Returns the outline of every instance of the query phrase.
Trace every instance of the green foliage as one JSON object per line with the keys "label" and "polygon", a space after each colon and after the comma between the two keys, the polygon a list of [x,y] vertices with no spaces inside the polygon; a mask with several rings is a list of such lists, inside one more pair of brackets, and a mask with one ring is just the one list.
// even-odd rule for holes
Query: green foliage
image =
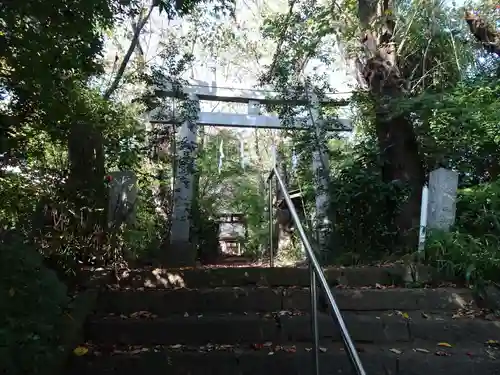
{"label": "green foliage", "polygon": [[456,226],[458,230],[478,237],[491,235],[500,238],[500,179],[491,183],[484,183],[471,188],[465,188],[460,191],[457,203],[457,217]]}
{"label": "green foliage", "polygon": [[431,233],[426,245],[426,250],[427,262],[435,266],[441,271],[452,276],[458,276],[471,284],[480,286],[486,281],[499,281],[498,270],[500,266],[500,237],[492,235],[485,235],[478,237],[458,231],[453,231],[448,233],[438,232]]}
{"label": "green foliage", "polygon": [[[243,213],[247,222],[248,236],[245,246],[245,253],[251,255],[261,255],[262,245],[268,243],[267,218],[265,210],[267,203],[267,196],[266,191],[262,190],[263,180],[263,172],[253,165],[246,165],[244,170],[241,166],[239,146],[239,141],[234,133],[223,130],[214,135],[205,135],[205,142],[199,156],[197,165],[199,169],[200,177],[199,203],[200,207],[200,215],[207,218],[214,218],[223,213]],[[220,173],[218,172],[219,152],[222,140],[225,156]]]}
{"label": "green foliage", "polygon": [[431,233],[426,249],[428,260],[446,272],[465,278],[469,283],[480,284],[486,281],[499,281],[498,271],[500,264],[500,180],[492,183],[478,185],[473,188],[467,188],[460,191],[457,203],[457,215],[455,229],[449,233],[435,232]]}
{"label": "green foliage", "polygon": [[4,232],[0,239],[0,273],[1,277],[0,286],[0,372],[11,375],[32,374],[48,374],[49,367],[53,362],[58,351],[61,317],[68,303],[66,288],[57,278],[54,272],[47,269],[43,263],[43,259],[33,246],[24,243],[22,236]]}
{"label": "green foliage", "polygon": [[332,188],[332,206],[335,223],[334,240],[332,256],[338,261],[349,264],[383,258],[395,250],[391,246],[394,228],[391,217],[387,215],[387,206],[396,206],[401,201],[403,192],[395,185],[387,184],[383,182],[378,164],[377,153],[373,146],[362,142],[352,146],[339,141],[337,149],[332,152],[333,165]]}

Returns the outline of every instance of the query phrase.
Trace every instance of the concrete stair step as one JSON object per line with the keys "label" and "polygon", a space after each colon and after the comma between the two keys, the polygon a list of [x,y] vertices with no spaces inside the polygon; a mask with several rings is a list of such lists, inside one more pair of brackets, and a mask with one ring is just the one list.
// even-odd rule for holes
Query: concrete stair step
{"label": "concrete stair step", "polygon": [[[87,338],[95,343],[140,345],[169,344],[204,344],[208,342],[216,344],[272,342],[283,342],[288,341],[311,342],[311,318],[307,315],[289,315],[281,312],[276,314],[243,314],[174,316],[167,318],[159,318],[153,315],[144,314],[142,318],[138,317],[94,317],[89,320],[87,326]],[[401,313],[388,312],[380,313],[363,313],[345,312],[343,316],[352,339],[356,342],[387,343],[394,342],[409,342],[420,339],[436,342],[445,341],[454,344],[465,342],[484,342],[488,340],[500,340],[500,325],[495,321],[487,321],[480,319],[453,319],[449,316],[434,314],[425,318],[416,314],[411,317]],[[320,314],[318,318],[320,338],[341,341],[340,334],[332,318],[326,314]]]}
{"label": "concrete stair step", "polygon": [[[97,309],[103,312],[128,314],[141,310],[146,310],[160,316],[166,316],[177,313],[190,313],[231,312],[235,313],[275,311],[280,310],[310,310],[310,294],[308,288],[300,287],[278,288],[260,287],[220,287],[216,288],[190,289],[184,288],[172,290],[111,290],[103,291],[100,296]],[[443,288],[428,289],[424,288],[412,289],[405,288],[369,289],[350,289],[334,288],[332,291],[341,310],[363,311],[396,310],[408,311],[421,310],[456,310],[473,304],[473,295],[469,289]]]}
{"label": "concrete stair step", "polygon": [[[231,268],[205,268],[171,269],[149,268],[134,269],[122,273],[117,284],[110,279],[110,282],[121,288],[130,288],[134,289],[141,288],[173,288],[180,287],[195,288],[229,286],[248,286],[252,285],[269,286],[309,286],[309,274],[307,268],[289,267],[266,268],[262,267],[233,267]],[[325,275],[331,285],[343,284],[353,287],[383,285],[396,285],[403,286],[408,278],[408,268],[402,264],[391,264],[380,266],[352,267],[347,268],[339,267],[329,267],[324,269]],[[424,266],[418,266],[418,272],[421,282],[434,284],[443,280],[442,275],[438,275],[436,271],[430,267]]]}
{"label": "concrete stair step", "polygon": [[[67,375],[109,375],[113,374],[128,375],[166,373],[174,375],[203,375],[207,374],[228,375],[280,374],[295,375],[308,375],[313,374],[310,344],[287,343],[280,348],[273,345],[256,349],[249,346],[201,347],[124,347],[91,347],[86,357],[73,357]],[[498,349],[482,345],[442,348],[432,343],[420,343],[402,344],[389,346],[358,344],[357,348],[367,374],[374,375],[441,375],[445,374],[462,375],[500,375],[500,353]],[[319,354],[320,362],[320,375],[346,374],[353,374],[347,355],[340,344],[321,344],[323,351]]]}

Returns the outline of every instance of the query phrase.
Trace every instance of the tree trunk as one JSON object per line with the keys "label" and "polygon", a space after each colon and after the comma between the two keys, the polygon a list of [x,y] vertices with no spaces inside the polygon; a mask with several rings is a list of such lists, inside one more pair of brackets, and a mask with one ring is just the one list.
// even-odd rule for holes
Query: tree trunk
{"label": "tree trunk", "polygon": [[[409,198],[397,207],[388,207],[394,218],[396,229],[396,245],[403,247],[414,247],[417,243],[417,229],[420,209],[421,189],[424,182],[424,171],[415,132],[411,121],[405,115],[391,117],[389,103],[391,99],[403,96],[406,92],[405,81],[398,68],[396,58],[396,51],[393,39],[394,22],[392,16],[392,0],[358,0],[360,24],[365,31],[362,41],[365,51],[365,62],[357,61],[358,68],[372,95],[376,112],[375,117],[376,133],[383,163],[382,174],[385,183],[397,182],[409,188]],[[381,26],[374,29],[376,23]]]}
{"label": "tree trunk", "polygon": [[[292,222],[288,207],[285,202],[284,208],[276,207],[276,211],[275,215],[276,219],[275,227],[273,232],[276,237],[273,241],[274,248],[272,250],[275,256],[290,248],[292,238],[290,229],[292,226]],[[276,155],[276,163],[278,171],[286,187],[288,188],[288,173],[285,159],[281,148],[282,144],[282,140],[277,146]],[[276,179],[275,183],[276,189],[276,202],[284,201],[284,194]]]}
{"label": "tree trunk", "polygon": [[466,11],[464,18],[468,25],[471,32],[479,42],[483,45],[484,49],[488,52],[493,53],[500,57],[500,33],[492,26],[488,24],[482,19],[477,15],[472,12]]}
{"label": "tree trunk", "polygon": [[93,231],[96,225],[103,231],[106,227],[106,223],[107,193],[104,178],[104,156],[101,132],[92,124],[77,122],[71,128],[68,141],[68,146],[70,165],[70,173],[68,183],[68,188],[69,196],[75,205],[77,215],[82,215],[84,219],[81,221],[88,231]]}
{"label": "tree trunk", "polygon": [[[88,218],[88,225],[92,227],[98,225],[105,231],[107,227],[106,219],[107,193],[104,183],[105,166],[104,141],[102,130],[92,124],[83,124],[79,123],[71,126],[68,143],[70,166],[70,174],[68,184],[70,196],[78,210],[86,206],[94,211]],[[148,9],[140,17],[134,28],[134,35],[127,51],[111,84],[103,95],[104,100],[109,100],[118,87],[134,50],[138,47],[140,34],[147,23],[156,5],[156,1],[152,1]]]}

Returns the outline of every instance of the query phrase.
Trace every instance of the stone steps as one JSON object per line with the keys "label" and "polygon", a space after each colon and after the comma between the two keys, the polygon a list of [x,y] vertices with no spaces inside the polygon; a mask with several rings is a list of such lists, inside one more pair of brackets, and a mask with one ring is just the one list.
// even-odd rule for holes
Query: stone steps
{"label": "stone steps", "polygon": [[[142,309],[161,316],[174,313],[219,312],[228,312],[241,313],[255,311],[261,312],[283,310],[308,310],[310,305],[309,289],[301,287],[220,287],[211,289],[186,289],[164,290],[160,289],[144,290],[110,290],[102,292],[98,307],[99,311],[128,314]],[[457,288],[408,289],[404,288],[373,289],[352,289],[332,288],[333,292],[340,310],[362,311],[405,310],[403,311],[442,309],[455,309],[466,306],[473,301],[473,296],[470,290]]]}
{"label": "stone steps", "polygon": [[[109,375],[113,374],[128,375],[165,373],[177,375],[232,374],[244,375],[265,374],[309,375],[313,373],[310,344],[290,343],[278,346],[266,342],[263,346],[199,346],[181,347],[177,345],[172,347],[153,346],[129,347],[93,347],[91,361],[82,357],[75,359],[72,375]],[[468,375],[491,375],[500,374],[499,361],[494,359],[498,351],[484,346],[456,346],[452,348],[443,348],[427,343],[416,342],[412,345],[402,344],[389,346],[362,344],[356,345],[367,374],[374,375],[406,375],[439,374]],[[353,374],[347,356],[341,344],[321,344],[320,361],[320,373],[325,375],[344,374]]]}
{"label": "stone steps", "polygon": [[[172,344],[205,344],[209,342],[216,344],[270,342],[312,342],[310,315],[250,314],[226,314],[224,315],[200,315],[171,317],[167,318],[127,319],[120,317],[91,318],[87,327],[88,338],[94,342],[110,344],[115,343],[135,345]],[[491,322],[478,319],[457,319],[435,314],[432,319],[417,317],[408,319],[393,312],[388,312],[373,314],[344,312],[343,316],[352,338],[356,342],[384,343],[393,342],[410,342],[416,339],[424,339],[436,342],[445,341],[456,343],[467,342],[482,343],[486,337],[500,337],[500,327]],[[320,338],[341,341],[340,333],[329,315],[320,314],[318,319]]]}
{"label": "stone steps", "polygon": [[[164,269],[151,267],[124,271],[120,276],[117,286],[121,289],[135,289],[142,288],[146,289],[203,288],[209,288],[233,286],[256,286],[307,287],[309,283],[309,273],[306,267],[280,267],[274,268],[252,267],[209,268]],[[353,287],[374,286],[378,284],[404,286],[406,282],[411,282],[408,269],[404,264],[391,264],[387,265],[358,267],[324,267],[324,274],[330,285],[334,286],[339,284]],[[427,266],[417,266],[420,282],[434,285],[438,284],[443,280],[441,275],[437,274],[434,269]]]}
{"label": "stone steps", "polygon": [[[101,291],[94,314],[87,321],[85,331],[89,353],[82,357],[73,356],[68,375],[150,374],[164,372],[171,374],[231,374],[240,375],[276,372],[299,375],[312,373],[310,348],[312,344],[309,290],[304,287],[308,281],[308,269],[225,268],[212,270],[135,270]],[[490,340],[500,340],[500,322],[481,319],[470,289],[453,287],[406,288],[388,284],[389,267],[330,269],[327,274],[335,297],[368,374],[413,375],[463,374],[500,375],[500,350],[484,343]],[[320,353],[321,374],[351,374],[347,355],[343,349],[340,334],[327,309],[320,309],[318,321],[321,345],[325,350]],[[437,346],[441,342],[450,343],[451,348]],[[440,283],[430,280],[432,286]]]}

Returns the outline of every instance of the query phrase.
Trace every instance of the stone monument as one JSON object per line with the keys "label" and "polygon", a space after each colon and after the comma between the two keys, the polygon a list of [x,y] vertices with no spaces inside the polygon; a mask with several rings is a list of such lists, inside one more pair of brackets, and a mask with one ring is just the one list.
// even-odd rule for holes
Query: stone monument
{"label": "stone monument", "polygon": [[428,210],[427,227],[430,229],[436,229],[448,231],[455,221],[456,207],[456,201],[458,185],[458,173],[448,169],[440,168],[431,172],[429,178],[429,195]]}
{"label": "stone monument", "polygon": [[118,227],[124,223],[128,225],[134,225],[135,223],[137,192],[137,177],[132,171],[116,171],[108,174],[109,191],[108,214],[108,227]]}

